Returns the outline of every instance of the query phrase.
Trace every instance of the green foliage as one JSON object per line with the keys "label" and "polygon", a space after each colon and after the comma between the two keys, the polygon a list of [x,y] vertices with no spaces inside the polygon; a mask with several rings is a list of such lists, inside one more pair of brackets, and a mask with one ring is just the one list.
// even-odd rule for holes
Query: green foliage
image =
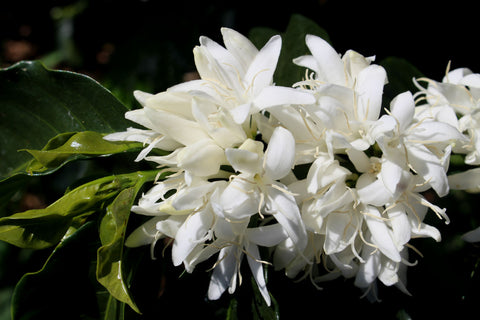
{"label": "green foliage", "polygon": [[140,151],[142,147],[142,143],[126,143],[110,142],[103,139],[104,135],[97,132],[88,131],[82,132],[69,132],[60,134],[50,140],[45,147],[40,150],[27,149],[23,150],[31,154],[34,158],[29,163],[23,172],[17,172],[32,175],[37,175],[51,173],[71,161],[98,156],[105,156],[125,152],[135,152]]}
{"label": "green foliage", "polygon": [[125,189],[142,184],[148,180],[153,180],[157,172],[143,173],[136,173],[104,177],[82,185],[69,192],[45,209],[34,209],[21,212],[6,217],[0,218],[0,240],[4,241],[23,248],[40,249],[47,248],[57,244],[71,226],[75,227],[80,224],[90,215],[102,209],[107,201],[121,192]]}
{"label": "green foliage", "polygon": [[19,172],[23,172],[30,163],[31,157],[27,152],[17,152],[21,149],[31,149],[38,150],[45,146],[50,139],[59,135],[69,132],[92,131],[100,133],[108,133],[125,130],[130,124],[124,117],[127,108],[122,104],[107,90],[97,82],[87,76],[66,71],[52,71],[45,68],[40,62],[30,61],[24,61],[0,71],[0,139],[2,163],[0,167],[0,181]]}

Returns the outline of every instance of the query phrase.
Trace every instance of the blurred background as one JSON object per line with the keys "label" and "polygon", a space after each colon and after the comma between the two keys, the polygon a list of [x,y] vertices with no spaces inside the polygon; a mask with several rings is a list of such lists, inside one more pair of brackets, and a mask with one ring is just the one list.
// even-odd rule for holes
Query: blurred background
{"label": "blurred background", "polygon": [[49,68],[68,69],[88,74],[113,90],[126,102],[131,102],[131,89],[142,89],[158,92],[174,84],[194,70],[192,50],[198,42],[198,36],[205,35],[221,42],[220,27],[227,26],[247,35],[252,27],[262,26],[284,31],[292,14],[297,13],[313,20],[327,31],[336,50],[340,53],[352,48],[366,56],[376,55],[378,61],[389,56],[398,56],[407,59],[429,78],[440,79],[444,74],[448,61],[452,60],[452,68],[467,66],[479,73],[475,36],[477,29],[475,13],[469,1],[379,1],[303,0],[291,2],[267,1],[172,1],[138,0],[115,1],[111,0],[48,0],[36,1],[19,0],[3,2],[0,12],[0,66],[5,67],[17,61],[27,59],[41,59]]}
{"label": "blurred background", "polygon": [[[333,46],[340,54],[351,48],[366,56],[375,55],[378,61],[391,56],[404,58],[415,66],[427,77],[441,80],[450,60],[452,68],[469,67],[475,72],[480,72],[477,48],[478,21],[470,1],[381,1],[299,0],[291,2],[269,1],[165,1],[143,0],[116,1],[110,0],[49,0],[35,1],[17,0],[2,3],[0,11],[0,68],[8,67],[18,61],[40,59],[48,68],[70,70],[87,74],[112,91],[115,96],[130,107],[135,105],[132,92],[137,89],[155,93],[195,76],[192,50],[202,34],[221,43],[220,27],[231,27],[247,36],[252,27],[268,27],[284,32],[292,14],[300,14],[314,21],[328,32]],[[446,309],[462,314],[476,309],[476,303],[480,302],[480,278],[478,274],[480,259],[480,246],[473,244],[464,244],[460,238],[461,232],[470,230],[478,221],[469,217],[477,214],[476,205],[479,197],[459,193],[442,200],[441,205],[450,205],[449,215],[458,214],[457,220],[448,227],[434,217],[427,222],[433,224],[445,235],[441,245],[429,240],[414,243],[426,256],[417,266],[409,269],[409,288],[414,297],[407,296],[393,288],[381,288],[383,303],[372,305],[358,298],[361,293],[349,282],[333,282],[325,285],[325,291],[316,291],[307,280],[304,284],[296,284],[280,279],[271,280],[272,293],[288,290],[293,294],[278,297],[280,305],[287,305],[286,320],[290,315],[327,314],[335,303],[358,309],[360,317],[372,311],[371,318],[421,319],[434,315],[441,317]],[[45,256],[34,259],[31,252],[18,251],[0,242],[0,320],[10,319],[8,306],[13,287],[24,272],[38,270]],[[33,197],[25,206],[29,208],[46,206],[41,199]],[[186,293],[180,289],[171,288],[170,300]],[[326,305],[306,304],[305,296],[309,296]],[[4,262],[12,257],[16,259],[14,263]],[[343,311],[336,306],[340,319]],[[302,295],[295,295],[301,289]]]}

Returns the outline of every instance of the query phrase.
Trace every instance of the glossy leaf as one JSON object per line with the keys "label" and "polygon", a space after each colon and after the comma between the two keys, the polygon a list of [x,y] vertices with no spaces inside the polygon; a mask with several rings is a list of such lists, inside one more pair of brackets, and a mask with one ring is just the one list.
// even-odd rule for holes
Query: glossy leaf
{"label": "glossy leaf", "polygon": [[137,185],[121,191],[112,203],[108,206],[106,214],[102,219],[100,226],[100,237],[102,245],[98,250],[97,255],[97,279],[110,293],[115,298],[130,305],[136,312],[140,312],[130,296],[129,289],[125,282],[122,262],[124,247],[124,242],[128,219],[130,215],[130,210],[133,203],[140,188],[143,183],[137,183]]}
{"label": "glossy leaf", "polygon": [[25,169],[25,173],[30,175],[50,173],[56,170],[69,161],[97,156],[103,156],[126,152],[136,152],[142,149],[142,143],[123,143],[107,141],[103,139],[103,134],[91,131],[85,131],[83,132],[63,133],[50,140],[45,147],[40,150],[28,149],[23,150],[32,155],[34,158]]}
{"label": "glossy leaf", "polygon": [[17,246],[25,248],[41,249],[55,245],[61,240],[71,225],[82,221],[82,219],[98,210],[106,201],[116,196],[123,190],[135,185],[140,181],[154,180],[156,172],[136,172],[134,173],[104,177],[82,185],[70,191],[51,205],[44,209],[35,209],[14,214],[6,217],[0,218],[0,239]]}
{"label": "glossy leaf", "polygon": [[290,86],[299,81],[305,76],[305,69],[296,65],[291,61],[295,58],[310,53],[305,43],[305,38],[307,34],[319,36],[330,42],[327,32],[312,20],[298,14],[293,14],[290,19],[285,32],[280,32],[267,28],[253,28],[248,36],[257,47],[262,47],[272,35],[279,34],[282,36],[282,49],[274,76],[274,81],[277,85]]}
{"label": "glossy leaf", "polygon": [[19,149],[41,149],[51,139],[65,132],[92,131],[103,133],[108,133],[125,130],[131,123],[126,120],[124,116],[127,108],[106,89],[90,77],[72,72],[47,70],[39,61],[24,61],[0,71],[0,146],[0,156],[2,160],[0,167],[0,180],[24,170],[31,160],[31,156],[25,152],[18,152]]}

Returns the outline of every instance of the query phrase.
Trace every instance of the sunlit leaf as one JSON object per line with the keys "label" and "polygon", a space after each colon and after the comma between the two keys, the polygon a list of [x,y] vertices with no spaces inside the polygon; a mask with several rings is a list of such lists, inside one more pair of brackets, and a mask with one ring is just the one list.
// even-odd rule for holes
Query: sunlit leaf
{"label": "sunlit leaf", "polygon": [[20,247],[38,249],[49,247],[57,244],[65,234],[70,226],[75,222],[79,222],[84,218],[98,210],[107,200],[111,199],[117,195],[123,190],[135,185],[141,181],[153,180],[155,176],[156,172],[137,172],[128,174],[110,176],[104,177],[82,185],[70,191],[51,205],[44,209],[35,209],[14,214],[6,217],[0,218],[0,239],[7,242]]}
{"label": "sunlit leaf", "polygon": [[45,147],[40,150],[26,149],[24,150],[31,154],[34,158],[25,169],[25,172],[31,175],[38,174],[43,174],[47,171],[50,173],[69,161],[97,156],[102,156],[115,154],[125,152],[135,152],[141,150],[143,144],[139,143],[123,143],[107,141],[103,139],[103,134],[91,131],[71,133],[63,133],[50,140]]}
{"label": "sunlit leaf", "polygon": [[140,183],[135,186],[123,190],[108,207],[106,214],[102,219],[100,226],[100,237],[102,245],[98,250],[97,257],[97,278],[100,283],[107,288],[111,295],[120,301],[126,303],[132,307],[135,311],[140,312],[132,299],[124,278],[123,267],[122,261],[124,248],[124,242],[128,219],[130,215],[130,209],[141,186]]}

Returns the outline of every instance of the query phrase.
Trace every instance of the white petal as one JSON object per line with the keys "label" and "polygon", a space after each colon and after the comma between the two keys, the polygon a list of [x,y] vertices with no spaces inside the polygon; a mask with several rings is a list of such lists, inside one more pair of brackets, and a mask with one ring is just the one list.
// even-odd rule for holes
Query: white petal
{"label": "white petal", "polygon": [[394,238],[397,245],[402,246],[410,240],[411,236],[411,229],[410,222],[407,215],[403,209],[402,205],[397,205],[387,211],[388,217],[390,221],[392,228]]}
{"label": "white petal", "polygon": [[339,252],[343,250],[348,246],[349,246],[354,239],[357,233],[357,224],[356,217],[347,213],[332,213],[327,216],[326,233],[324,248],[325,252],[327,255]]}
{"label": "white petal", "polygon": [[255,185],[247,180],[243,176],[239,175],[240,178],[232,180],[222,193],[220,197],[220,207],[223,211],[225,216],[231,219],[238,220],[245,219],[258,212],[259,203],[260,201],[258,192],[255,192]]}
{"label": "white petal", "polygon": [[363,250],[362,255],[366,263],[361,264],[354,282],[355,286],[362,288],[366,288],[370,286],[376,279],[381,269],[381,257],[379,251],[375,252],[375,249],[370,246],[365,246]]}
{"label": "white petal", "polygon": [[392,238],[391,231],[383,220],[379,211],[376,207],[370,206],[365,206],[365,210],[364,214],[365,220],[370,231],[372,235],[372,241],[385,256],[396,262],[401,262],[401,257],[399,251],[396,246]]}
{"label": "white petal", "polygon": [[394,162],[387,159],[382,162],[382,166],[380,174],[382,182],[388,191],[392,194],[395,199],[405,190],[406,185],[402,179],[405,174],[409,174],[405,170]]}
{"label": "white petal", "polygon": [[248,228],[245,233],[249,240],[254,243],[261,246],[270,247],[278,245],[282,241],[286,239],[288,235],[280,224],[273,224],[270,225],[252,228]]}
{"label": "white petal", "polygon": [[184,216],[180,215],[176,215],[174,216],[169,216],[167,219],[163,220],[157,222],[156,226],[157,230],[166,236],[171,238],[175,238],[178,230],[185,220],[186,220],[187,216],[185,214]]}
{"label": "white petal", "polygon": [[480,227],[477,228],[466,233],[462,236],[462,238],[464,241],[471,242],[480,242]]}
{"label": "white petal", "polygon": [[138,247],[144,245],[150,244],[155,241],[157,234],[156,224],[160,221],[165,219],[165,217],[156,217],[149,220],[136,229],[129,235],[125,241],[125,246],[130,247]]}
{"label": "white petal", "polygon": [[252,43],[249,39],[238,32],[234,30],[229,28],[223,27],[221,31],[223,38],[224,43],[227,49],[240,63],[244,67],[243,72],[245,72],[257,54],[258,50]]}
{"label": "white petal", "polygon": [[411,122],[412,122],[415,111],[415,103],[412,94],[408,91],[395,97],[392,101],[390,106],[390,110],[393,117],[398,121],[399,125],[400,132],[404,132]]}
{"label": "white petal", "polygon": [[245,248],[248,253],[247,256],[247,260],[251,271],[257,284],[259,290],[267,305],[270,306],[271,304],[271,299],[266,286],[266,282],[264,276],[262,264],[260,261],[261,259],[259,251],[257,246],[248,243]]}
{"label": "white petal", "polygon": [[380,112],[382,101],[383,89],[386,79],[386,72],[384,68],[378,65],[371,65],[359,72],[357,79],[355,90],[358,96],[357,105],[357,119],[361,121],[369,120],[374,121],[378,119]]}
{"label": "white petal", "polygon": [[440,197],[445,196],[449,190],[448,182],[445,169],[439,158],[423,145],[419,144],[409,144],[407,149],[409,161],[414,170],[428,182]]}
{"label": "white petal", "polygon": [[219,181],[215,182],[209,182],[203,183],[197,186],[184,188],[176,192],[172,197],[172,206],[177,210],[190,210],[196,209],[204,205],[206,200],[204,199],[208,193],[212,192],[215,188],[219,187],[225,183],[224,181]]}
{"label": "white petal", "polygon": [[252,174],[253,175],[257,173],[261,172],[262,166],[262,159],[258,153],[252,152],[247,150],[239,149],[235,149],[229,148],[225,150],[225,154],[229,163],[230,163],[235,170],[240,172]]}
{"label": "white petal", "polygon": [[298,57],[294,59],[293,58],[293,63],[294,63],[299,66],[310,69],[311,70],[316,70],[317,68],[317,62],[315,58],[311,55],[306,55]]}
{"label": "white petal", "polygon": [[466,190],[474,192],[480,191],[480,168],[476,168],[465,171],[448,176],[448,182],[451,189],[460,190]]}
{"label": "white petal", "polygon": [[208,210],[204,210],[194,214],[187,219],[178,230],[172,248],[172,256],[173,264],[176,266],[180,265],[187,257],[194,248],[195,246],[199,245],[199,241],[203,238],[213,223],[213,214]]}
{"label": "white petal", "polygon": [[266,201],[266,205],[268,212],[273,214],[274,218],[280,223],[300,251],[306,247],[308,241],[305,226],[301,218],[299,209],[293,196],[272,187],[268,187],[268,193]]}
{"label": "white petal", "polygon": [[424,121],[417,125],[415,129],[408,137],[409,139],[414,140],[426,141],[426,142],[431,144],[441,142],[446,142],[459,140],[460,141],[466,141],[465,136],[460,133],[457,128],[454,127],[449,124],[435,121]]}
{"label": "white petal", "polygon": [[293,166],[295,158],[295,140],[292,134],[286,129],[282,127],[277,127],[274,131],[265,153],[265,165],[264,167],[266,175],[273,180],[277,180],[287,175]]}
{"label": "white petal", "polygon": [[220,250],[218,261],[221,262],[217,264],[213,271],[209,285],[208,292],[208,298],[211,300],[216,300],[220,298],[223,293],[229,286],[232,278],[235,274],[237,270],[237,261],[234,252],[234,246],[229,246]]}
{"label": "white petal", "polygon": [[412,237],[429,237],[433,239],[438,242],[442,241],[441,240],[441,235],[438,229],[432,226],[422,223],[419,224],[411,221],[411,226],[412,224],[411,231]]}
{"label": "white petal", "polygon": [[253,101],[256,107],[260,110],[271,107],[276,106],[289,104],[298,105],[306,105],[315,103],[315,97],[310,93],[301,91],[297,89],[287,87],[275,86],[269,86],[264,88],[258,94]]}
{"label": "white petal", "polygon": [[251,107],[251,103],[246,103],[237,106],[229,111],[233,119],[236,124],[243,124],[247,118],[249,116]]}
{"label": "white petal", "polygon": [[[363,180],[358,179],[357,182],[357,192],[359,199],[362,203],[375,205],[376,206],[382,206],[392,201],[392,195],[385,187],[384,183],[380,180],[375,180],[368,184],[364,184]],[[360,177],[366,177],[365,174]]]}
{"label": "white petal", "polygon": [[133,93],[136,100],[143,106],[147,105],[146,104],[147,99],[148,99],[154,95],[152,94],[138,90],[135,90]]}
{"label": "white petal", "polygon": [[200,126],[197,122],[191,121],[173,114],[163,111],[159,111],[148,108],[144,108],[146,116],[148,116],[150,120],[155,127],[153,129],[168,136],[184,145],[192,144],[202,139],[208,139],[209,137],[205,131]]}
{"label": "white petal", "polygon": [[162,92],[150,97],[146,102],[146,107],[156,110],[165,111],[169,113],[177,115],[181,117],[189,120],[193,120],[192,113],[192,96],[185,92],[175,92],[165,91],[167,92]]}
{"label": "white petal", "polygon": [[328,42],[319,37],[311,35],[306,35],[306,43],[312,54],[315,58],[317,63],[317,68],[313,71],[316,71],[319,80],[340,85],[345,85],[346,82],[344,70],[344,64],[339,55]]}
{"label": "white petal", "polygon": [[209,139],[203,139],[205,140],[200,140],[182,149],[177,156],[177,162],[178,166],[193,173],[194,175],[203,177],[216,174],[219,170],[221,165],[226,163],[225,151]]}
{"label": "white petal", "polygon": [[398,273],[397,275],[398,269],[398,263],[394,262],[390,260],[385,260],[387,261],[383,261],[381,270],[378,275],[378,278],[384,285],[389,286],[396,284],[399,280]]}
{"label": "white petal", "polygon": [[245,75],[245,82],[250,86],[253,91],[252,96],[256,96],[263,88],[272,84],[273,75],[275,71],[281,48],[282,42],[280,35],[277,35],[272,37],[262,49],[258,53],[250,65],[248,70]]}

